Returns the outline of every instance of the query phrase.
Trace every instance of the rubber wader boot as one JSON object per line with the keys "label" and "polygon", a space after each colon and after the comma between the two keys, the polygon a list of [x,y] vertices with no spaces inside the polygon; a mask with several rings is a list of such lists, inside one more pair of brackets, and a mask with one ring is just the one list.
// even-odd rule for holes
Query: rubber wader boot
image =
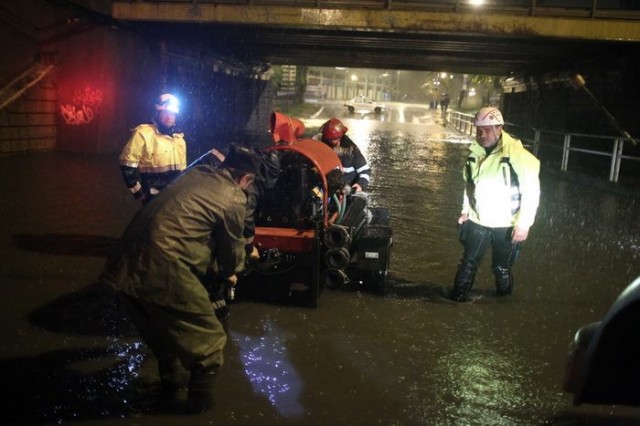
{"label": "rubber wader boot", "polygon": [[493,271],[495,279],[496,290],[497,296],[507,296],[512,293],[513,285],[513,276],[510,268],[496,267],[492,269]]}
{"label": "rubber wader boot", "polygon": [[196,366],[191,371],[188,388],[187,407],[187,411],[194,414],[203,413],[213,406],[214,402],[214,385],[217,374],[218,367],[206,368],[200,366]]}
{"label": "rubber wader boot", "polygon": [[186,384],[186,372],[177,358],[168,355],[158,357],[158,367],[163,394],[169,396],[176,395],[182,387],[183,388]]}
{"label": "rubber wader boot", "polygon": [[462,259],[459,265],[454,281],[453,288],[449,296],[450,299],[455,301],[462,302],[467,301],[469,292],[473,286],[477,269],[476,265],[473,264],[464,259]]}

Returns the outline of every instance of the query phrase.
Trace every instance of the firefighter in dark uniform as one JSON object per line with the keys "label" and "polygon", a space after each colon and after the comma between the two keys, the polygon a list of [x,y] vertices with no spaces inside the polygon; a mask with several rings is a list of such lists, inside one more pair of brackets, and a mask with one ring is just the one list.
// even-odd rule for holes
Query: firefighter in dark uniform
{"label": "firefighter in dark uniform", "polygon": [[260,165],[260,159],[254,150],[232,147],[219,169],[206,165],[195,166],[186,171],[159,194],[153,203],[146,204],[135,216],[123,234],[120,245],[107,262],[102,279],[115,289],[123,306],[152,352],[157,357],[162,388],[166,395],[174,396],[184,384],[184,370],[189,371],[187,408],[189,412],[203,412],[213,404],[213,383],[218,370],[223,363],[223,351],[226,341],[226,334],[212,307],[204,279],[214,267],[218,275],[233,285],[237,280],[236,274],[244,268],[245,254],[245,240],[243,236],[247,200],[244,190],[251,184]]}
{"label": "firefighter in dark uniform", "polygon": [[345,182],[351,186],[355,192],[366,191],[368,185],[370,181],[370,168],[365,157],[357,146],[346,134],[348,130],[341,121],[335,118],[331,118],[320,127],[320,134],[314,136],[314,139],[321,140],[333,149],[340,159],[343,169],[344,178]]}
{"label": "firefighter in dark uniform", "polygon": [[464,246],[464,252],[459,264],[450,298],[456,301],[466,301],[473,285],[478,265],[488,248],[492,245],[492,269],[495,279],[496,292],[499,297],[511,294],[514,286],[512,268],[520,252],[522,244],[527,238],[534,221],[539,202],[540,192],[539,174],[540,162],[536,157],[524,148],[520,140],[516,139],[503,130],[504,121],[499,109],[486,107],[479,110],[473,120],[477,130],[476,141],[472,143],[463,172],[465,184],[461,214],[458,219],[460,240]]}
{"label": "firefighter in dark uniform", "polygon": [[120,156],[120,169],[126,185],[134,196],[145,204],[155,196],[183,170],[187,167],[186,143],[183,135],[176,127],[176,118],[180,110],[179,100],[173,94],[163,94],[157,100],[155,105],[156,113],[151,123],[139,125],[133,130],[129,140],[123,149]]}

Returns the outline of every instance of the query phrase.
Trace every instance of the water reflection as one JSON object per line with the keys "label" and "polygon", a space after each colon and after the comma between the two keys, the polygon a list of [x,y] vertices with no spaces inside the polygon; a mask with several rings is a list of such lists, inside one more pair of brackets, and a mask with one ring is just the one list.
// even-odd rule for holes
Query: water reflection
{"label": "water reflection", "polygon": [[238,332],[231,332],[230,337],[237,344],[246,375],[254,391],[264,395],[277,411],[281,415],[288,417],[301,417],[304,413],[304,409],[299,401],[303,386],[302,381],[289,358],[285,334],[278,326],[273,324],[268,319],[261,323],[259,336],[244,335]]}
{"label": "water reflection", "polygon": [[466,342],[462,342],[458,348],[439,359],[436,368],[448,385],[440,389],[439,396],[447,417],[451,420],[467,424],[476,424],[511,425],[517,423],[523,408],[533,403],[533,395],[528,394],[527,383],[533,372],[525,357],[515,348],[509,352],[496,352],[496,345],[471,340]]}

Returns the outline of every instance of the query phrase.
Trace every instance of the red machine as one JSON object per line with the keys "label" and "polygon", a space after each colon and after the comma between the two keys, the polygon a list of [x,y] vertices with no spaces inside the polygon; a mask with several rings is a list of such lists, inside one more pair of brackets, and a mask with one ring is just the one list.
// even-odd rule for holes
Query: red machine
{"label": "red machine", "polygon": [[[316,307],[322,288],[338,289],[346,286],[357,289],[364,288],[383,295],[388,291],[387,278],[393,233],[388,220],[388,209],[367,207],[366,195],[360,193],[350,194],[350,186],[345,186],[339,158],[329,146],[313,139],[299,139],[305,129],[300,121],[274,112],[270,123],[276,145],[267,149],[279,151],[280,173],[275,187],[265,191],[256,213],[256,229],[254,243],[260,254],[259,261],[253,262],[247,273],[241,277],[237,285],[237,295],[254,295],[264,300],[281,303],[288,302]],[[383,217],[382,223],[373,224],[372,217]]]}

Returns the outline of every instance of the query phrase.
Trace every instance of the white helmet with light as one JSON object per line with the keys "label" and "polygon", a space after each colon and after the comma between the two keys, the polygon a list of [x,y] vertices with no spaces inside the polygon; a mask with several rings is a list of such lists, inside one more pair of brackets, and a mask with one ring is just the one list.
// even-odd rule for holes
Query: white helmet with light
{"label": "white helmet with light", "polygon": [[484,107],[479,110],[476,114],[474,118],[474,126],[478,127],[481,126],[487,126],[504,125],[504,121],[503,117],[501,113],[497,108],[491,107]]}
{"label": "white helmet with light", "polygon": [[156,111],[168,111],[179,115],[180,109],[180,103],[179,99],[175,96],[166,92],[165,94],[160,95],[155,105]]}

